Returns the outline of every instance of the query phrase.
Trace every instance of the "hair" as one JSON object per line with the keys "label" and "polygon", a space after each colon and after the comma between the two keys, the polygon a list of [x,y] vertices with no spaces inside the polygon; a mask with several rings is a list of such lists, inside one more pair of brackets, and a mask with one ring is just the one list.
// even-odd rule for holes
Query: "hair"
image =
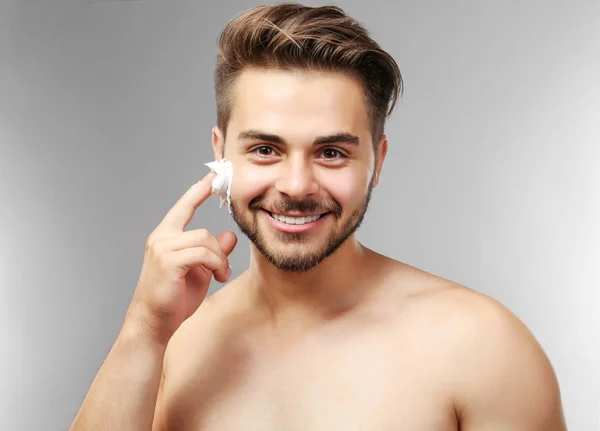
{"label": "hair", "polygon": [[241,71],[246,68],[259,68],[283,70],[321,71],[342,72],[358,80],[365,94],[374,146],[378,143],[384,133],[385,122],[393,110],[403,91],[403,83],[399,68],[395,60],[372,39],[366,29],[337,6],[308,7],[297,3],[281,3],[276,5],[254,7],[244,12],[226,25],[219,38],[214,80],[217,110],[217,125],[225,137],[232,110],[232,87]]}

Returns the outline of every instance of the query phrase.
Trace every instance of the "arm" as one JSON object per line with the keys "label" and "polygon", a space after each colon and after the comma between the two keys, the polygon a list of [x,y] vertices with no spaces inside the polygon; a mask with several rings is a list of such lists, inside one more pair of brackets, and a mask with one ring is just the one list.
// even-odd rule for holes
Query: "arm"
{"label": "arm", "polygon": [[483,304],[480,310],[475,313],[478,325],[473,325],[474,320],[465,332],[470,339],[466,341],[462,355],[463,363],[460,374],[464,376],[459,386],[460,392],[457,397],[457,410],[462,430],[467,431],[567,431],[563,412],[559,385],[551,364],[542,348],[526,326],[514,315],[498,303],[491,301]]}
{"label": "arm", "polygon": [[196,210],[211,194],[214,174],[210,173],[188,189],[166,215],[160,224],[147,238],[141,273],[120,334],[95,379],[69,431],[156,431],[161,429],[162,418],[159,396],[167,347],[171,338],[185,320],[196,311],[205,298],[212,278],[225,283],[231,274],[227,256],[232,252],[237,242],[237,237],[231,232],[224,232],[216,238],[205,229],[185,230]]}
{"label": "arm", "polygon": [[155,343],[140,330],[124,326],[116,341],[94,380],[88,393],[69,431],[115,431],[119,430],[136,431],[151,431],[166,348],[162,345]]}

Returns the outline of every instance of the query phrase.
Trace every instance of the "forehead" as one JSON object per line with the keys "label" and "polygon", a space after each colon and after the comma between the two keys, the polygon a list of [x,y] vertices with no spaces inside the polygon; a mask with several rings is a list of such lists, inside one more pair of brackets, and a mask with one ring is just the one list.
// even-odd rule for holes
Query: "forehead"
{"label": "forehead", "polygon": [[368,138],[370,134],[369,118],[363,90],[359,83],[348,75],[343,73],[312,71],[288,71],[264,69],[244,69],[238,77],[232,90],[232,110],[228,129],[235,134],[241,130],[250,129],[258,129],[283,136],[287,139],[296,140],[312,140],[314,136],[332,133],[346,132],[358,135],[362,140]]}

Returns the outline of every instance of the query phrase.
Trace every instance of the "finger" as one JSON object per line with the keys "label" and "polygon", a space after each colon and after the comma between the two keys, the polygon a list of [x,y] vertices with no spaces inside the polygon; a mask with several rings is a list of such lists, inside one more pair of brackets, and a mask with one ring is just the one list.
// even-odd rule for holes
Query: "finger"
{"label": "finger", "polygon": [[225,231],[218,235],[215,240],[218,242],[222,251],[226,257],[227,267],[224,273],[220,271],[217,273],[215,273],[215,279],[220,282],[223,283],[227,281],[231,275],[232,269],[228,257],[232,252],[236,245],[238,240],[236,234],[230,231]]}
{"label": "finger", "polygon": [[161,254],[165,252],[170,252],[177,251],[189,248],[200,247],[205,247],[219,257],[222,262],[221,267],[216,270],[214,277],[220,281],[228,279],[229,273],[229,264],[227,256],[218,240],[206,229],[196,229],[194,230],[186,231],[180,234],[157,241],[155,245],[156,253]]}
{"label": "finger", "polygon": [[237,244],[238,239],[236,235],[231,231],[225,231],[220,234],[216,237],[216,241],[219,243],[222,250],[225,255],[229,256]]}
{"label": "finger", "polygon": [[212,277],[212,272],[201,266],[190,267],[190,269],[185,276],[186,280],[186,284],[189,288],[188,293],[191,297],[188,303],[188,316],[191,316],[206,297],[210,284],[210,280]]}
{"label": "finger", "polygon": [[178,267],[179,268],[187,270],[197,266],[202,266],[212,272],[217,271],[222,265],[222,259],[220,258],[214,253],[205,247],[193,247],[175,251],[166,256],[167,263]]}
{"label": "finger", "polygon": [[215,280],[221,283],[227,282],[231,274],[226,258],[220,256],[214,253],[210,250],[204,247],[191,247],[184,249],[178,250],[171,253],[172,258],[177,261],[179,266],[188,270],[188,275],[200,277],[205,269],[214,276]]}
{"label": "finger", "polygon": [[167,213],[155,231],[155,235],[161,236],[161,234],[170,234],[174,232],[181,232],[186,227],[193,217],[197,208],[211,195],[212,186],[212,182],[216,175],[214,172],[210,172],[201,180],[190,187],[186,192]]}
{"label": "finger", "polygon": [[212,276],[212,274],[208,269],[201,266],[192,266],[186,275],[186,279],[189,284],[196,286],[204,286],[207,284],[205,280],[208,279],[209,281]]}

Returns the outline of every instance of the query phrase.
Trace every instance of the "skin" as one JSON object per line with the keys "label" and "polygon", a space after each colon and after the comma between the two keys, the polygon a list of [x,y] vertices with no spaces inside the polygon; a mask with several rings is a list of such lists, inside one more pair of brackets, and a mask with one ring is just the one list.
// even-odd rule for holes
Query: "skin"
{"label": "skin", "polygon": [[[386,136],[374,148],[361,86],[347,76],[333,73],[245,70],[236,82],[232,115],[225,140],[219,128],[212,130],[215,158],[225,157],[234,164],[232,192],[236,223],[252,238],[249,269],[208,298],[174,334],[167,347],[153,430],[375,430],[566,431],[557,379],[547,356],[526,326],[501,304],[468,288],[380,254],[360,244],[353,233],[366,209],[370,189],[378,184],[388,147]],[[269,210],[297,209],[338,210],[311,233],[293,236],[272,229],[260,207]],[[319,136],[347,133],[359,138],[359,145],[344,141],[322,146],[312,145]],[[240,139],[239,134],[251,129],[280,137],[286,144],[264,139]]]}

